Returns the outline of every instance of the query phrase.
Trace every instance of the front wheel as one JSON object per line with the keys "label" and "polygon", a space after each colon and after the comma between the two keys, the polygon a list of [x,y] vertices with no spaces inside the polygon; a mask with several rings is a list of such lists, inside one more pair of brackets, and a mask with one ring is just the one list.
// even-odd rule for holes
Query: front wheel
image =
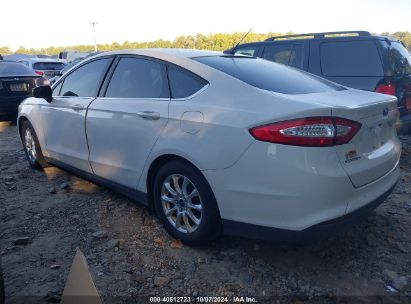
{"label": "front wheel", "polygon": [[154,183],[153,195],[155,208],[156,212],[169,234],[187,244],[193,245],[208,242],[217,237],[221,232],[221,219],[214,195],[209,185],[202,174],[195,168],[182,161],[172,161],[163,166],[157,174]]}
{"label": "front wheel", "polygon": [[43,168],[48,167],[48,165],[44,158],[38,141],[37,136],[32,126],[29,121],[25,121],[22,126],[21,132],[23,145],[27,160],[28,160],[29,164],[33,169],[40,170]]}

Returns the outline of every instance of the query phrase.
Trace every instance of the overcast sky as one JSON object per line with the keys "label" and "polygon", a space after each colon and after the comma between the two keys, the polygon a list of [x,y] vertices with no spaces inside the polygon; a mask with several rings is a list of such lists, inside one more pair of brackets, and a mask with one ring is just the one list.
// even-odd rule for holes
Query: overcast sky
{"label": "overcast sky", "polygon": [[89,21],[98,21],[96,29],[98,43],[133,41],[150,41],[158,39],[173,40],[176,36],[200,33],[204,34],[220,32],[228,33],[238,31],[247,31],[252,27],[254,32],[311,32],[349,30],[367,30],[371,32],[379,32],[411,31],[411,0],[288,0],[277,1],[273,0],[210,0],[206,1],[186,0],[152,0],[148,1],[130,0],[59,0],[55,1],[23,0],[2,0],[0,7],[0,46],[8,46],[15,50],[19,45],[36,48],[52,46],[65,46],[81,44],[93,44],[93,34]]}

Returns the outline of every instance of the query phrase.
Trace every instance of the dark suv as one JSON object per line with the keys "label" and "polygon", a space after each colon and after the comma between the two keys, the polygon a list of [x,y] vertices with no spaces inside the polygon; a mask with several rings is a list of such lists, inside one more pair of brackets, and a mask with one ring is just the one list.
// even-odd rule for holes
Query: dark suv
{"label": "dark suv", "polygon": [[316,33],[272,37],[264,41],[242,44],[225,51],[226,54],[240,54],[259,57],[301,69],[346,86],[359,89],[378,92],[397,96],[401,119],[401,132],[409,132],[411,128],[411,56],[400,40],[389,37],[372,35],[368,32],[362,31],[350,31],[348,32],[338,32]]}

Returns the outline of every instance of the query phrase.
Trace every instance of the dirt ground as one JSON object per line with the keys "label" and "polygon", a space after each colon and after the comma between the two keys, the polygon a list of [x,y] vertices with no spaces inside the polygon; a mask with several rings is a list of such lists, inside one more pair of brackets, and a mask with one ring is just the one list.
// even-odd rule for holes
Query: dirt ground
{"label": "dirt ground", "polygon": [[[54,167],[38,172],[31,170],[25,159],[15,125],[0,121],[0,248],[6,286],[7,303],[42,303],[59,301],[77,246],[86,257],[97,287],[106,303],[113,302],[149,301],[149,296],[220,296],[246,296],[256,297],[259,302],[276,303],[411,303],[411,136],[403,137],[403,153],[401,163],[401,180],[388,200],[360,223],[333,239],[302,246],[227,237],[222,237],[208,246],[200,248],[190,248],[171,238],[147,209],[112,191],[83,180]],[[29,242],[25,245],[14,245],[18,237],[27,237]]]}

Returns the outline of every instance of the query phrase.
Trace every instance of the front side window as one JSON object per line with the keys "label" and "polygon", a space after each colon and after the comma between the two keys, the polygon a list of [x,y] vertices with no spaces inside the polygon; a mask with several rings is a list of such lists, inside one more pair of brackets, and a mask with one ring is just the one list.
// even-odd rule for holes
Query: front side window
{"label": "front side window", "polygon": [[112,59],[113,58],[103,58],[85,64],[74,71],[67,76],[64,80],[59,96],[64,96],[93,97],[97,96],[98,91],[102,80],[103,80],[106,70]]}
{"label": "front side window", "polygon": [[208,83],[196,75],[188,71],[170,65],[168,68],[168,76],[170,85],[171,95],[172,98],[186,98],[194,94],[204,87]]}
{"label": "front side window", "polygon": [[59,96],[60,94],[61,89],[63,82],[58,83],[56,86],[53,87],[52,92],[52,96]]}
{"label": "front side window", "polygon": [[239,55],[253,56],[252,57],[256,56],[257,48],[256,46],[250,46],[246,47],[240,48],[236,50],[235,50],[234,54]]}
{"label": "front side window", "polygon": [[207,57],[198,57],[193,59],[225,73],[255,87],[266,90],[286,94],[303,94],[324,92],[329,91],[342,90],[343,88],[328,81],[315,76],[303,71],[280,64],[259,58],[249,57],[221,56],[209,56]]}
{"label": "front side window", "polygon": [[298,68],[303,69],[304,62],[303,45],[299,44],[280,44],[276,45],[269,45],[265,47],[262,56],[262,58],[279,63],[292,66]]}
{"label": "front side window", "polygon": [[121,58],[113,74],[105,94],[106,97],[121,98],[169,98],[169,91],[165,70],[165,65],[156,61],[140,58]]}
{"label": "front side window", "polygon": [[384,76],[381,59],[375,43],[371,40],[359,40],[356,41],[325,42],[321,44],[320,50],[322,74],[326,76],[346,77],[349,76]]}

